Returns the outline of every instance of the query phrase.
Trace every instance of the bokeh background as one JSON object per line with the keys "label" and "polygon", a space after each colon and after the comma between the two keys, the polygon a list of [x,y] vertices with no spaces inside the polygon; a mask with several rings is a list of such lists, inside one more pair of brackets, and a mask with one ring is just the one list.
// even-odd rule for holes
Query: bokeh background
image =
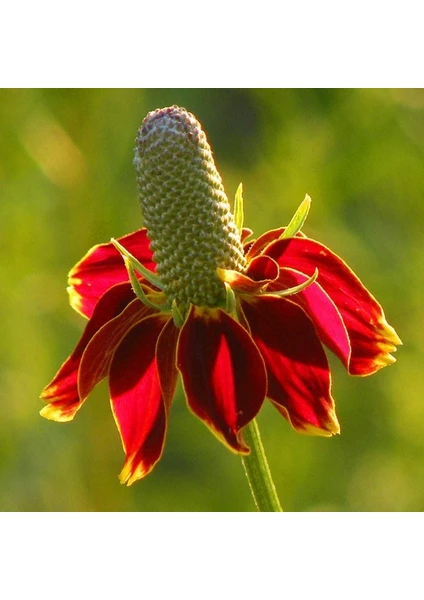
{"label": "bokeh background", "polygon": [[91,246],[141,227],[132,160],[135,133],[147,111],[176,103],[195,113],[205,128],[231,202],[239,182],[244,182],[245,223],[257,233],[286,224],[307,192],[314,202],[304,231],[342,255],[384,307],[388,319],[405,343],[397,353],[398,362],[368,378],[350,378],[332,357],[333,389],[343,434],[330,439],[297,435],[271,405],[265,405],[258,418],[270,464],[284,509],[292,511],[421,511],[424,507],[424,282],[424,90],[416,89],[186,89],[0,90],[0,511],[254,511],[240,459],[227,451],[187,409],[180,390],[174,401],[165,454],[150,476],[129,488],[120,485],[117,476],[123,463],[123,452],[110,410],[106,383],[100,384],[72,423],[59,424],[42,419],[38,414],[43,405],[38,395],[74,347],[86,322],[69,308],[66,290],[66,274]]}

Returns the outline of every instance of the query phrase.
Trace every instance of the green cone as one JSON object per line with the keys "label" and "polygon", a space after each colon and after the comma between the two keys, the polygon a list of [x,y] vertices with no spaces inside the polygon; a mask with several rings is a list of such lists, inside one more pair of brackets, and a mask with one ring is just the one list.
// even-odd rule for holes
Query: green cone
{"label": "green cone", "polygon": [[182,108],[174,106],[150,112],[145,118],[137,136],[134,162],[144,223],[147,228],[158,272],[167,298],[171,302],[175,299],[184,309],[190,304],[214,307],[226,302],[225,286],[216,275],[216,267],[243,271],[246,266],[239,233],[219,174],[215,166],[211,150],[201,126],[194,116]]}

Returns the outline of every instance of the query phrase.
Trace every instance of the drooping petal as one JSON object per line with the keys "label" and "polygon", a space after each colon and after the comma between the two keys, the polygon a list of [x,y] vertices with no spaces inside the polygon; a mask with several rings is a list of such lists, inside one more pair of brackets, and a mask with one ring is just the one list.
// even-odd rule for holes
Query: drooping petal
{"label": "drooping petal", "polygon": [[165,404],[169,409],[174,396],[178,375],[176,355],[177,344],[180,331],[174,324],[173,318],[170,318],[162,330],[159,336],[156,347],[156,355],[157,365],[161,389]]}
{"label": "drooping petal", "polygon": [[217,276],[223,281],[229,284],[233,290],[242,293],[254,294],[258,292],[277,279],[279,274],[279,266],[274,260],[266,256],[258,256],[251,260],[245,274],[238,271],[227,269],[217,268]]}
{"label": "drooping petal", "polygon": [[[122,257],[111,242],[94,246],[73,268],[68,275],[70,302],[72,307],[85,317],[90,318],[99,299],[111,286],[128,280],[128,274]],[[154,271],[156,266],[153,261],[146,229],[142,229],[135,232],[116,239],[149,270]]]}
{"label": "drooping petal", "polygon": [[268,246],[266,253],[277,261],[280,267],[289,267],[310,276],[317,267],[319,272],[317,281],[333,301],[342,317],[348,333],[352,349],[348,372],[355,375],[369,375],[396,360],[391,354],[401,342],[395,331],[387,322],[382,308],[345,262],[323,245],[308,238],[292,238],[285,240],[279,240]]}
{"label": "drooping petal", "polygon": [[[331,299],[319,284],[316,281],[301,291],[288,297],[292,302],[302,307],[313,323],[316,331],[321,341],[340,359],[344,365],[348,370],[351,350],[349,338],[345,325],[339,311]],[[303,283],[308,280],[307,276],[293,269],[285,268],[280,268],[280,272],[278,280],[267,289],[272,290],[279,290],[294,287]]]}
{"label": "drooping petal", "polygon": [[340,431],[331,394],[331,379],[327,359],[312,323],[303,310],[287,299],[267,296],[252,298],[249,302],[241,301],[245,316],[249,323],[252,336],[257,345],[266,364],[268,379],[268,388],[267,395],[277,408],[296,430],[304,433],[329,436]]}
{"label": "drooping petal", "polygon": [[156,353],[156,346],[160,335],[170,317],[160,313],[146,319],[135,325],[122,341],[114,354],[109,372],[109,384],[112,409],[126,455],[126,459],[120,477],[121,482],[129,485],[148,474],[160,458],[163,450],[167,425],[168,406],[164,400],[160,383]]}
{"label": "drooping petal", "polygon": [[42,399],[50,403],[41,410],[40,414],[49,419],[62,422],[72,420],[75,414],[82,404],[78,391],[78,371],[83,353],[93,336],[107,323],[122,312],[129,303],[134,300],[134,294],[129,283],[122,283],[114,286],[107,291],[98,302],[90,319],[75,349],[62,366],[49,385],[45,387],[41,395]]}
{"label": "drooping petal", "polygon": [[177,364],[181,373],[189,407],[229,448],[238,453],[250,452],[243,440],[240,430],[255,417],[262,405],[266,392],[266,374],[263,360],[257,348],[246,331],[232,318],[220,309],[206,309],[192,306],[188,317],[181,331],[177,351]]}
{"label": "drooping petal", "polygon": [[134,326],[145,318],[154,314],[154,311],[144,305],[136,298],[117,316],[101,327],[89,342],[83,353],[79,367],[78,374],[78,381],[79,397],[81,402],[85,400],[92,390],[108,373],[111,362],[115,351],[124,337]]}

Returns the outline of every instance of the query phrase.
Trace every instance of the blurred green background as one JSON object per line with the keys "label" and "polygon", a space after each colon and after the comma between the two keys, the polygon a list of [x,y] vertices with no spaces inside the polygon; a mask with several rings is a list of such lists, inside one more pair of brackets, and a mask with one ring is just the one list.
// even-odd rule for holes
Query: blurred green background
{"label": "blurred green background", "polygon": [[304,232],[329,246],[346,260],[381,303],[405,345],[397,352],[398,362],[369,378],[350,378],[332,357],[333,389],[343,434],[330,439],[297,435],[271,405],[265,405],[258,419],[283,508],[292,511],[421,511],[424,507],[424,332],[422,307],[424,299],[424,90],[239,89],[0,90],[0,247],[1,251],[0,420],[0,511],[254,511],[240,459],[223,447],[187,409],[180,390],[173,405],[165,454],[151,475],[129,488],[120,485],[117,477],[123,462],[123,452],[110,410],[106,383],[100,384],[72,423],[56,424],[37,415],[43,404],[38,396],[75,345],[86,322],[69,308],[66,290],[66,274],[91,246],[137,229],[141,225],[132,160],[135,133],[147,111],[173,104],[183,105],[199,118],[207,134],[231,202],[240,180],[244,185],[245,221],[257,234],[287,223],[307,192],[314,202]]}

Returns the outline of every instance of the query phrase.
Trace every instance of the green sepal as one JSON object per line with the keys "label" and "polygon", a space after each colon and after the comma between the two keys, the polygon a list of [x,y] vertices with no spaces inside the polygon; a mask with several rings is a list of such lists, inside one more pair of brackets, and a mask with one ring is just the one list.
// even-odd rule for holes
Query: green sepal
{"label": "green sepal", "polygon": [[242,188],[242,183],[240,183],[237,189],[235,197],[234,210],[234,217],[235,223],[241,235],[243,227],[244,217],[243,198],[242,193],[243,189]]}
{"label": "green sepal", "polygon": [[225,311],[229,314],[232,315],[236,313],[236,298],[234,292],[228,282],[224,282],[226,293]]}
{"label": "green sepal", "polygon": [[156,287],[162,290],[164,287],[158,275],[149,270],[145,267],[128,251],[115,239],[111,237],[111,242],[120,253],[123,257],[128,259],[133,269],[139,272],[150,283]]}
{"label": "green sepal", "polygon": [[146,306],[150,308],[162,311],[164,310],[168,310],[171,308],[166,303],[158,304],[153,303],[148,297],[145,293],[141,284],[137,277],[134,269],[130,261],[127,257],[123,257],[124,262],[127,269],[132,287],[138,299]]}
{"label": "green sepal", "polygon": [[177,300],[175,297],[172,302],[171,310],[174,323],[177,328],[181,328],[183,325],[186,319],[187,311],[185,311],[185,314],[182,313],[179,306],[178,305]]}
{"label": "green sepal", "polygon": [[311,200],[310,196],[306,194],[304,199],[297,210],[284,232],[279,239],[284,239],[288,238],[293,237],[300,231],[304,224],[308,214],[310,208]]}
{"label": "green sepal", "polygon": [[274,292],[265,292],[269,295],[280,297],[290,296],[299,292],[303,290],[316,281],[319,273],[318,269],[316,268],[312,276],[308,278],[305,282],[296,286],[282,290]]}

